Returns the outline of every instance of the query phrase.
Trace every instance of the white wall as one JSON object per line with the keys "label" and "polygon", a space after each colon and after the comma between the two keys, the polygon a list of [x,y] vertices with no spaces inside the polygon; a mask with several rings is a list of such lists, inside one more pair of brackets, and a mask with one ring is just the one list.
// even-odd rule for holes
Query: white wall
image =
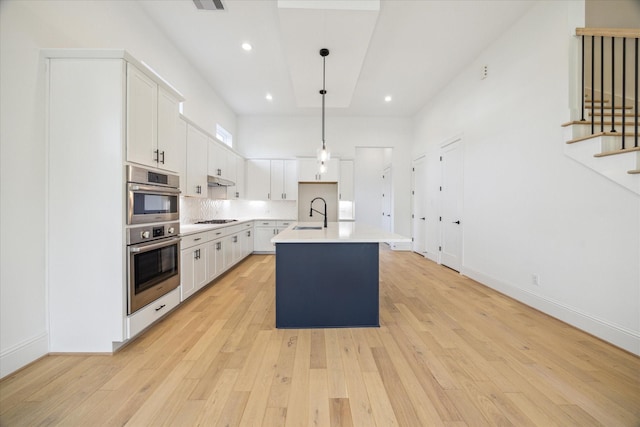
{"label": "white wall", "polygon": [[[356,155],[356,147],[372,147],[393,148],[392,164],[393,172],[394,211],[394,232],[407,236],[410,236],[410,190],[411,176],[410,171],[411,163],[410,146],[412,138],[412,120],[408,118],[382,117],[337,117],[328,113],[326,118],[325,139],[333,157],[338,157],[354,159]],[[242,116],[238,118],[238,137],[241,145],[238,149],[254,158],[281,158],[303,156],[314,156],[321,142],[321,128],[320,109],[318,115],[313,117],[303,116]],[[356,220],[360,207],[356,201]],[[356,160],[355,169],[363,167]],[[356,183],[356,195],[359,190]]]}
{"label": "white wall", "polygon": [[46,231],[45,182],[45,76],[44,63],[39,52],[39,48],[125,48],[136,58],[145,62],[180,91],[186,98],[184,114],[212,133],[217,122],[232,132],[236,132],[236,118],[234,114],[155,25],[134,1],[21,1],[1,0],[0,5],[0,78],[1,204],[0,227],[1,240],[0,285],[0,377],[47,353],[46,269],[45,240]]}
{"label": "white wall", "polygon": [[[464,228],[463,273],[630,351],[640,354],[640,216],[640,197],[566,157],[563,153],[563,137],[560,125],[569,118],[570,68],[569,57],[571,35],[580,24],[581,2],[539,2],[510,30],[474,61],[417,115],[413,158],[425,152],[436,152],[440,144],[454,135],[464,134]],[[488,64],[489,75],[486,80],[480,80],[480,67]],[[532,274],[540,275],[539,287],[532,284]]]}

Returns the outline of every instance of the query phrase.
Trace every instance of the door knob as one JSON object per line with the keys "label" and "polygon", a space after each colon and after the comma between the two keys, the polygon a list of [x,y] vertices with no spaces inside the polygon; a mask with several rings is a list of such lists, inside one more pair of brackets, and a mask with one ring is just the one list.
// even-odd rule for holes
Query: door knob
{"label": "door knob", "polygon": [[459,220],[452,223],[457,224],[459,225],[460,224],[460,220]]}

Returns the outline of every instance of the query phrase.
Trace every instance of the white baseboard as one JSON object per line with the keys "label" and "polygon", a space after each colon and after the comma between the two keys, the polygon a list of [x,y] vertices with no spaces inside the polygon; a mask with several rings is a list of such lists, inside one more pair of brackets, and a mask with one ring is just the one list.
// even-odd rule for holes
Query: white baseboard
{"label": "white baseboard", "polygon": [[521,289],[479,272],[464,267],[461,273],[466,276],[540,311],[625,350],[640,356],[640,333],[598,318],[562,303],[536,294],[525,289]]}
{"label": "white baseboard", "polygon": [[48,354],[48,335],[46,332],[31,339],[10,348],[0,354],[0,379],[12,373],[34,361]]}

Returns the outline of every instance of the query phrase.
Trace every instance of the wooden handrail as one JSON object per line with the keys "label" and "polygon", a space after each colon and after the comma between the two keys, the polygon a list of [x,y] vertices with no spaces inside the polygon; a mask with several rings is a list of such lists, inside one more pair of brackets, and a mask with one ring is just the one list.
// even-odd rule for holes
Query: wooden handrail
{"label": "wooden handrail", "polygon": [[614,37],[640,38],[640,29],[636,28],[576,28],[576,36],[591,36]]}

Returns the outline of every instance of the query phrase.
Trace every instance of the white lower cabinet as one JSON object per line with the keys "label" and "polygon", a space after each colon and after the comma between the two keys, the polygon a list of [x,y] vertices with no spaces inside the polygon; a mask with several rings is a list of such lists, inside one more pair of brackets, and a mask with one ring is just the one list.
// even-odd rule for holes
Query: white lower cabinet
{"label": "white lower cabinet", "polygon": [[249,225],[251,226],[244,229],[241,235],[242,253],[242,258],[246,257],[254,251],[254,233],[253,222]]}
{"label": "white lower cabinet", "polygon": [[217,228],[204,232],[183,236],[182,241],[180,266],[181,270],[181,287],[180,296],[181,302],[207,285],[234,265],[253,252],[253,221],[240,224]]}
{"label": "white lower cabinet", "polygon": [[275,245],[271,241],[272,238],[293,223],[295,221],[289,220],[255,220],[254,252],[267,253],[275,253]]}
{"label": "white lower cabinet", "polygon": [[154,302],[135,312],[134,314],[127,317],[127,340],[138,334],[146,328],[169,312],[174,308],[180,304],[180,290],[177,288],[163,296]]}
{"label": "white lower cabinet", "polygon": [[207,244],[203,243],[186,249],[181,249],[181,260],[180,264],[181,272],[181,300],[183,301],[199,289],[208,283],[207,268]]}

